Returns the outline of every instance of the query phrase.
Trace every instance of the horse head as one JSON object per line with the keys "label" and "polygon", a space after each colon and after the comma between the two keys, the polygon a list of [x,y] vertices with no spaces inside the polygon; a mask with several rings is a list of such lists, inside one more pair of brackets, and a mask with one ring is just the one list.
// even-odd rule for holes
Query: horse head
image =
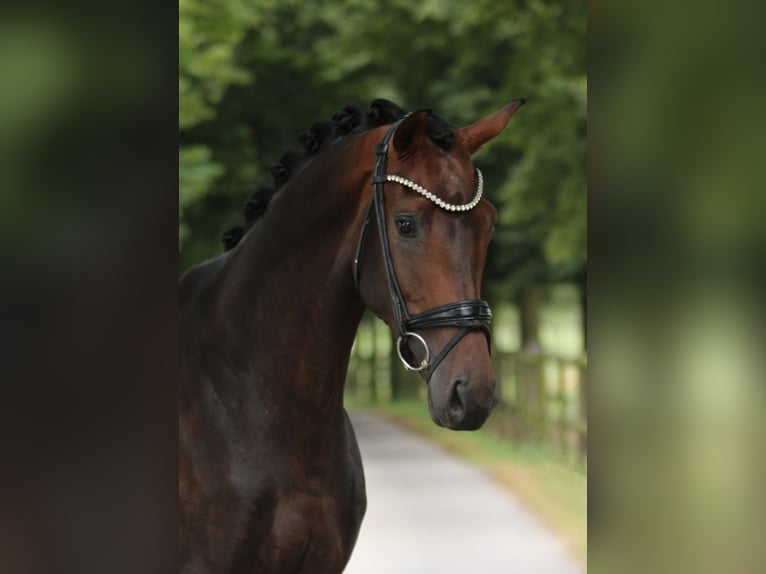
{"label": "horse head", "polygon": [[[496,379],[490,362],[489,305],[480,299],[480,287],[488,247],[496,218],[496,210],[484,196],[482,175],[472,164],[471,157],[481,146],[498,135],[524,100],[514,100],[495,113],[461,129],[454,129],[426,111],[414,112],[392,126],[375,129],[370,136],[377,140],[372,199],[362,227],[354,268],[358,291],[367,306],[386,321],[395,336],[398,354],[407,368],[419,371],[427,383],[429,412],[435,424],[456,430],[476,430],[486,421],[495,403]],[[379,242],[369,239],[372,227],[377,228]]]}

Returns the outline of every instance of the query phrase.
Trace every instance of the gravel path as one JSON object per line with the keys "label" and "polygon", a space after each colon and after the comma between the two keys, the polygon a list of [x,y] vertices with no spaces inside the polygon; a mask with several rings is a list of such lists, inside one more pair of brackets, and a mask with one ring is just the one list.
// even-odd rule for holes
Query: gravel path
{"label": "gravel path", "polygon": [[351,416],[362,453],[367,484],[368,508],[354,552],[345,573],[352,574],[582,574],[583,568],[567,556],[561,543],[530,513],[480,469],[457,458],[429,442],[369,413],[356,411]]}

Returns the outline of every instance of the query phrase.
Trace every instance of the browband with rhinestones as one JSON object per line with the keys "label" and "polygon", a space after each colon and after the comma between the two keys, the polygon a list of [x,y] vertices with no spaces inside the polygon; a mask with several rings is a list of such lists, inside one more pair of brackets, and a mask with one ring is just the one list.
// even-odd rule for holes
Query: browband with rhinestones
{"label": "browband with rhinestones", "polygon": [[475,168],[477,179],[477,192],[471,202],[462,205],[452,204],[445,202],[432,193],[413,181],[398,175],[386,175],[387,181],[399,184],[409,188],[427,198],[441,208],[448,211],[471,211],[479,202],[483,193],[483,177],[481,171],[477,168]]}

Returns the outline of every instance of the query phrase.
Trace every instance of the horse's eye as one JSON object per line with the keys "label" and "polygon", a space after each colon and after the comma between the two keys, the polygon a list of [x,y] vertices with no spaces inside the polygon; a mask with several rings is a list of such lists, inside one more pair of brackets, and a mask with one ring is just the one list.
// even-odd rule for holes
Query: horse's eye
{"label": "horse's eye", "polygon": [[412,220],[408,218],[401,217],[396,219],[396,225],[397,229],[401,235],[411,237],[414,233],[414,224]]}

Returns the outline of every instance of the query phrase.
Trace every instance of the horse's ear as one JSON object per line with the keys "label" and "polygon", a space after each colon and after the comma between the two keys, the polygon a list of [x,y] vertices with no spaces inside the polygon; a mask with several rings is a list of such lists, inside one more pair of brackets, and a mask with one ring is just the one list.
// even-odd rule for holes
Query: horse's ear
{"label": "horse's ear", "polygon": [[417,147],[425,136],[427,131],[427,121],[430,110],[420,110],[406,117],[396,129],[393,139],[393,147],[399,157],[409,153]]}
{"label": "horse's ear", "polygon": [[514,112],[527,101],[523,98],[512,100],[497,112],[481,119],[474,123],[459,130],[463,141],[470,154],[474,153],[484,144],[499,135],[507,124]]}

